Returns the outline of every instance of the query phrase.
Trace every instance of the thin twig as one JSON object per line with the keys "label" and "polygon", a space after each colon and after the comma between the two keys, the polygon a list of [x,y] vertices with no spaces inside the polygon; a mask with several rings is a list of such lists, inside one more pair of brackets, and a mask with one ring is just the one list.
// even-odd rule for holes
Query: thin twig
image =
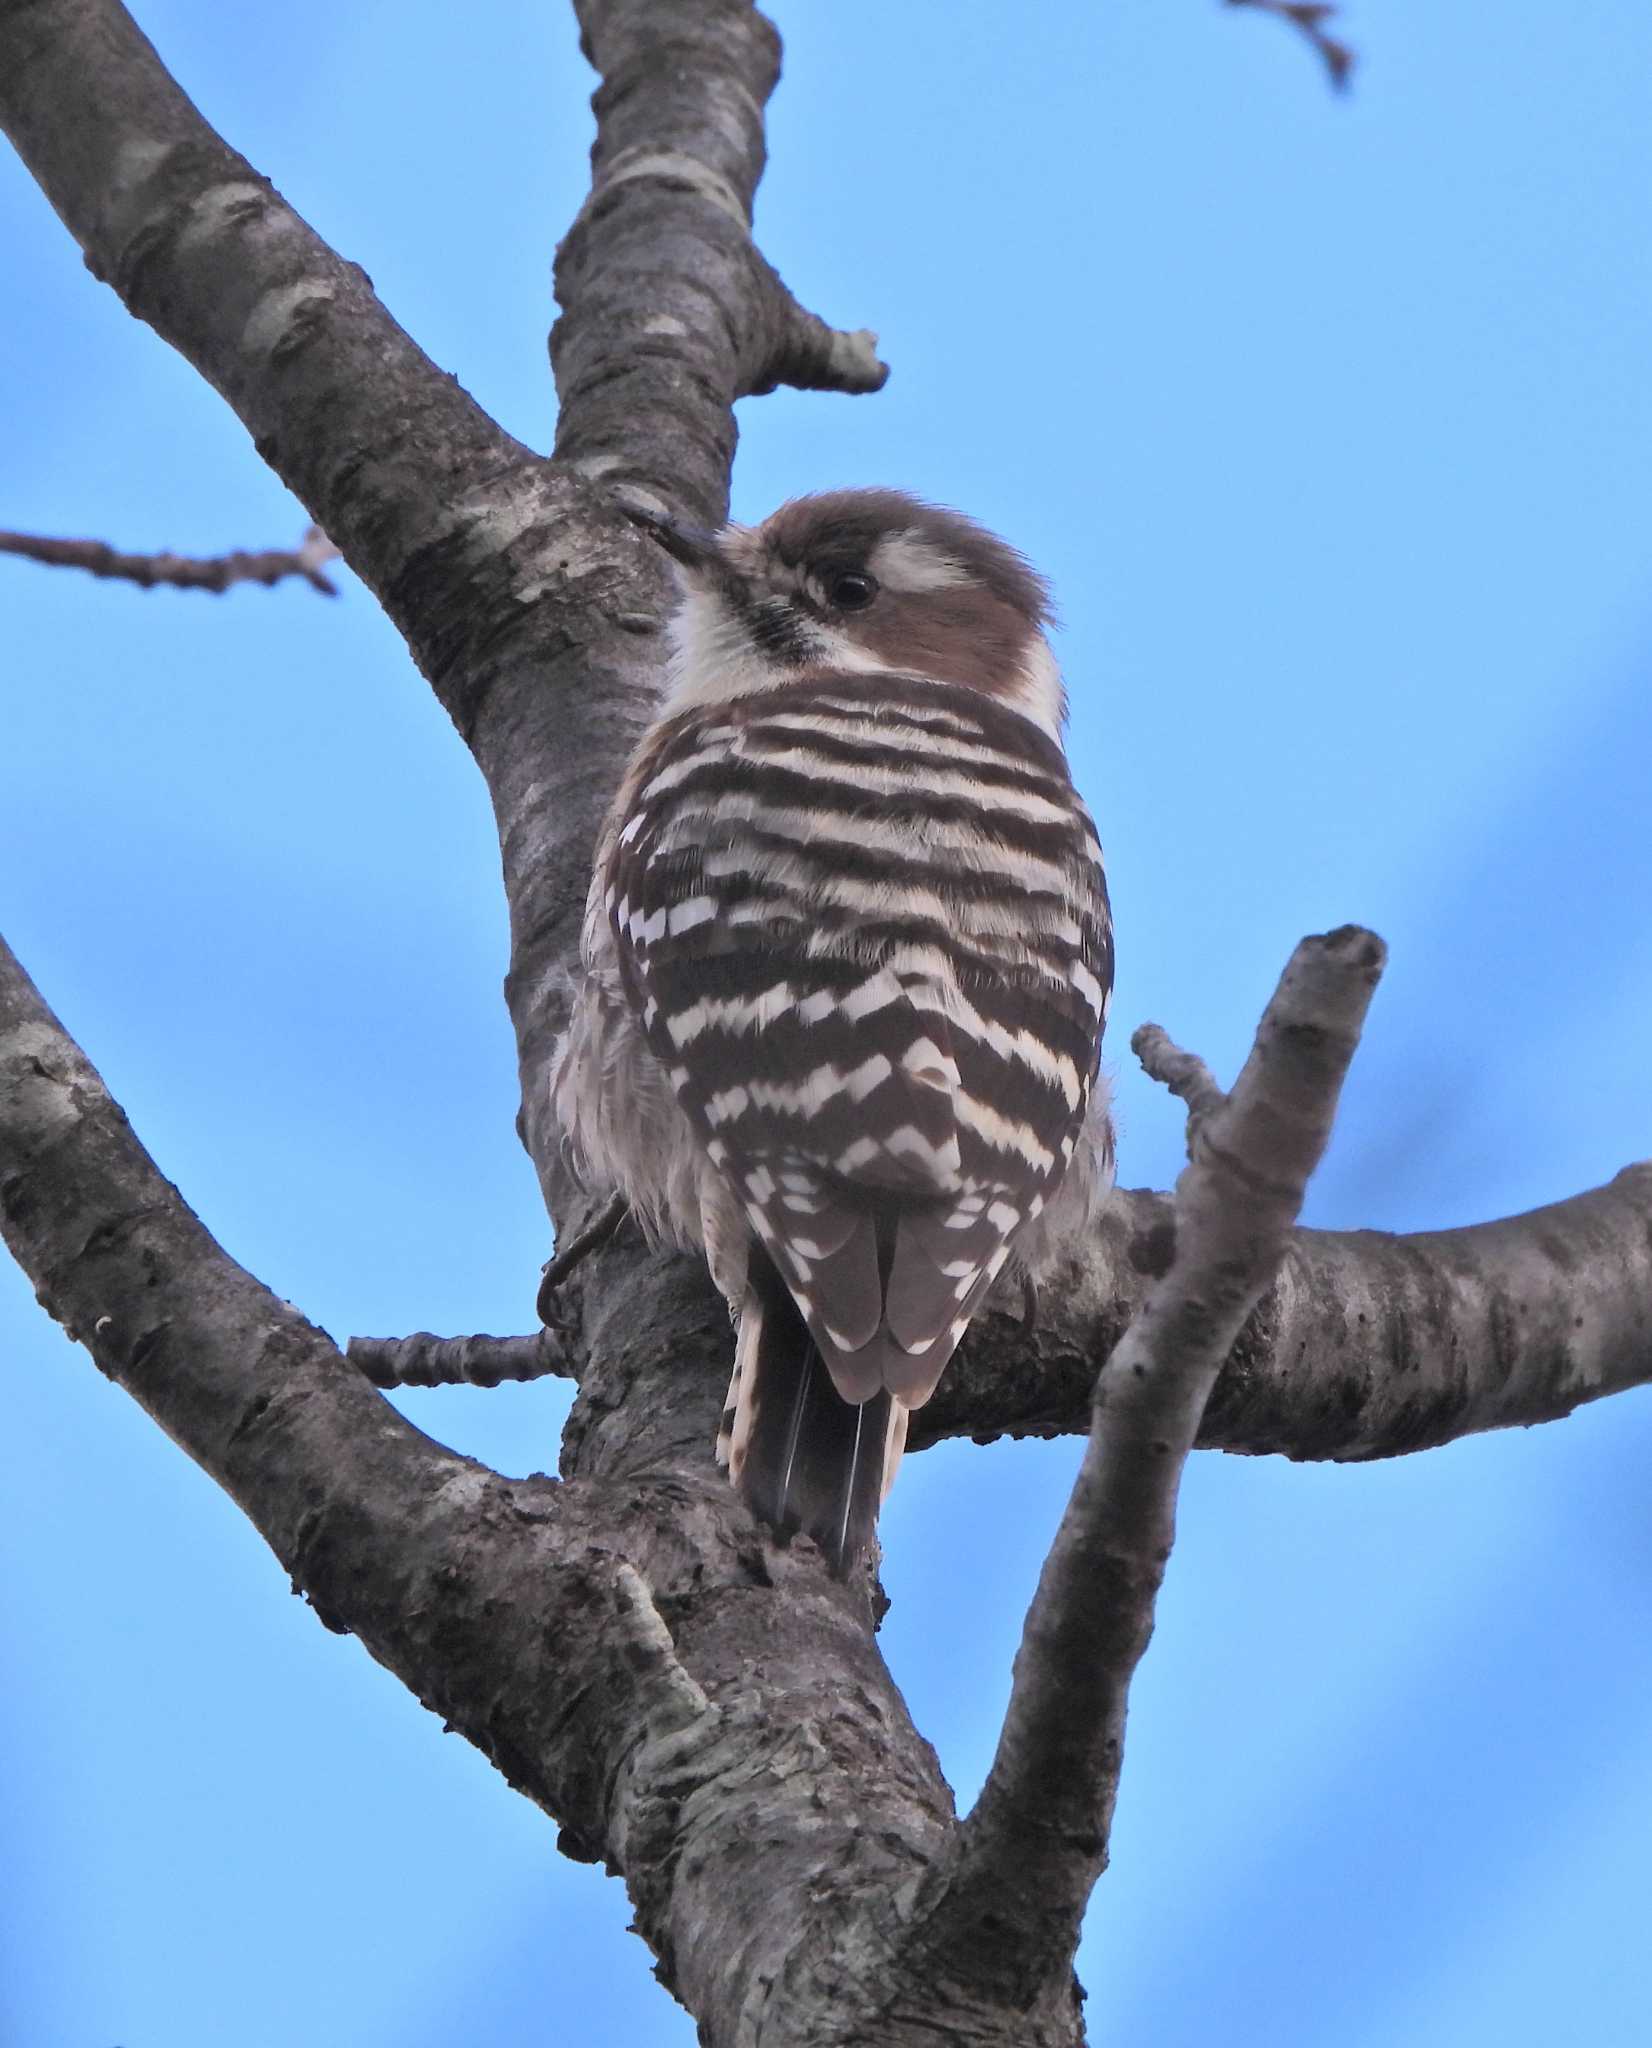
{"label": "thin twig", "polygon": [[1155,1598],[1171,1551],[1179,1477],[1211,1388],[1242,1324],[1279,1265],[1310,1175],[1328,1139],[1340,1088],[1385,956],[1380,939],[1353,926],[1299,945],[1259,1026],[1254,1049],[1223,1109],[1198,1124],[1194,1155],[1175,1192],[1175,1256],[1101,1372],[1085,1458],[1028,1616],[1003,1731],[985,1789],[961,1830],[956,1861],[929,1935],[954,1968],[1004,1970],[1013,1954],[1016,1992],[1027,1995],[1068,1967],[1086,1902],[1104,1863],[1121,1762],[1127,1687],[1152,1631]]}
{"label": "thin twig", "polygon": [[1187,1105],[1187,1155],[1192,1158],[1197,1129],[1201,1122],[1224,1107],[1228,1098],[1206,1063],[1197,1055],[1179,1048],[1161,1026],[1150,1022],[1137,1028],[1129,1043],[1146,1073]]}
{"label": "thin twig", "polygon": [[560,1331],[544,1329],[530,1335],[500,1337],[484,1334],[447,1338],[420,1331],[401,1338],[351,1337],[345,1354],[376,1387],[385,1388],[466,1384],[490,1388],[507,1381],[520,1382],[551,1376],[578,1378],[578,1363]]}
{"label": "thin twig", "polygon": [[235,551],[218,557],[188,557],[165,551],[152,554],[126,553],[98,540],[57,538],[0,531],[0,551],[50,565],[83,569],[97,578],[126,580],[147,589],[160,585],[222,593],[235,584],[253,582],[269,587],[290,576],[300,576],[322,595],[338,596],[338,586],[321,571],[323,565],[338,558],[339,551],[318,526],[311,525],[296,550]]}
{"label": "thin twig", "polygon": [[1324,62],[1333,88],[1343,90],[1347,89],[1356,60],[1353,48],[1329,33],[1324,24],[1338,12],[1337,7],[1322,0],[1225,0],[1226,5],[1248,7],[1271,14],[1293,26],[1309,40]]}

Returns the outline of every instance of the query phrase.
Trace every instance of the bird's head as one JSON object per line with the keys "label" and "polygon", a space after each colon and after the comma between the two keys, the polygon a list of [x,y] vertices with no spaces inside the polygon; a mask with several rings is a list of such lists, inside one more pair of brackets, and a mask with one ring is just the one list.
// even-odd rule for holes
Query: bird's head
{"label": "bird's head", "polygon": [[791,500],[759,525],[700,532],[648,513],[632,514],[677,563],[680,587],[667,710],[677,711],[844,672],[916,675],[978,689],[1012,706],[1058,737],[1065,713],[1064,691],[1045,633],[1051,616],[1047,584],[1016,551],[965,516],[889,489],[835,491]]}

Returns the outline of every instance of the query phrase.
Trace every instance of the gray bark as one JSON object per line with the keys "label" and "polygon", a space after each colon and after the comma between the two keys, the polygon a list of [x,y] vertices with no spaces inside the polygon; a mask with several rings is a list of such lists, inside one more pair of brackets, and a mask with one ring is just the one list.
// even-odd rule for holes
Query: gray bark
{"label": "gray bark", "polygon": [[[621,1870],[663,1977],[713,2043],[1079,2042],[1083,2030],[1068,1966],[1086,1877],[1069,1875],[1060,1937],[1027,1959],[948,1883],[969,1834],[875,1647],[875,1586],[834,1584],[806,1544],[778,1550],[724,1485],[708,1455],[727,1372],[728,1322],[700,1270],[619,1236],[573,1276],[546,1360],[580,1379],[558,1481],[509,1481],[424,1439],[304,1317],[233,1264],[147,1157],[96,1075],[8,954],[0,956],[0,1224],[48,1310],[242,1506],[327,1626],[349,1632],[560,1824],[563,1848]],[[778,42],[745,0],[582,0],[583,44],[602,76],[591,196],[561,251],[553,357],[563,409],[550,462],[508,437],[390,320],[361,271],[339,259],[199,117],[114,0],[0,0],[0,119],[97,274],[213,384],[392,618],[486,777],[498,823],[513,942],[506,994],[520,1053],[523,1136],[553,1214],[578,1223],[550,1123],[544,1070],[565,1013],[590,847],[607,792],[656,697],[665,571],[617,509],[615,484],[705,521],[725,509],[736,399],[785,381],[862,392],[882,381],[869,336],[835,334],[794,304],[748,235]],[[1647,1314],[1652,1175],[1644,1169],[1535,1217],[1417,1240],[1301,1233],[1229,1358],[1199,1440],[1308,1456],[1370,1457],[1549,1413],[1652,1376]],[[1119,1198],[1086,1258],[1047,1295],[1037,1330],[989,1316],[923,1421],[934,1436],[1090,1427],[1097,1370],[1154,1286],[1184,1287],[1200,1235],[1165,1195]],[[1033,1637],[1025,1684],[1082,1722],[1095,1688]],[[1100,1864],[1110,1793],[1097,1783],[1081,1855]],[[1130,1527],[1160,1552],[1174,1484]],[[522,1354],[472,1349],[440,1363],[509,1371]],[[1111,1501],[1142,1476],[1124,1455]],[[1105,1680],[1120,1712],[1128,1662]],[[1207,1372],[1228,1347],[1206,1331]]]}
{"label": "gray bark", "polygon": [[[1201,1447],[1306,1460],[1357,1461],[1405,1454],[1479,1432],[1560,1419],[1582,1404],[1652,1381],[1652,1164],[1627,1166],[1608,1185],[1518,1216],[1466,1228],[1403,1234],[1296,1230],[1279,1272],[1230,1353],[1199,1428]],[[1095,1374],[1172,1255],[1176,1232],[1166,1196],[1127,1190],[1112,1202],[1093,1243],[1049,1289],[1030,1337],[1007,1309],[983,1319],[922,1417],[913,1439],[926,1444],[940,1437],[1083,1433]]]}

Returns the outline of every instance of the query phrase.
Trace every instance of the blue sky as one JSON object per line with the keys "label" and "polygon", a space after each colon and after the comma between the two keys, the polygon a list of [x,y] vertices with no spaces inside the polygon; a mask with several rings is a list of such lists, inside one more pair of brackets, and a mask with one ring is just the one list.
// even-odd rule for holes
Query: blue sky
{"label": "blue sky", "polygon": [[[1165,1185],[1180,1147],[1174,1111],[1128,1069],[1128,1029],[1151,1015],[1230,1073],[1296,937],[1353,918],[1393,949],[1310,1219],[1405,1229],[1468,1222],[1577,1192],[1651,1149],[1652,877],[1652,275],[1640,257],[1651,190],[1652,15],[1638,5],[1356,6],[1344,20],[1364,59],[1352,98],[1333,99],[1305,49],[1271,21],[1196,1],[790,5],[759,238],[807,304],[880,333],[895,376],[875,400],[781,395],[742,406],[737,513],[830,483],[894,482],[968,509],[1019,543],[1057,583],[1078,775],[1103,826],[1119,928],[1118,1063],[1125,1180]],[[1179,2048],[1640,2044],[1652,1982],[1643,1915],[1652,1875],[1652,1397],[1640,1392],[1555,1425],[1361,1470],[1197,1458],[1158,1631],[1136,1688],[1115,1849],[1079,1957],[1097,2041]],[[525,1328],[548,1234],[516,1139],[496,850],[481,781],[366,593],[150,594],[0,560],[0,923],[177,1183],[232,1252],[334,1333]],[[351,1643],[324,1634],[230,1504],[46,1322],[11,1269],[0,1273],[7,1418],[0,1509],[1,2040],[27,2048],[510,2048],[553,2038],[665,2048],[694,2034],[651,1980],[618,1884],[555,1859],[551,1828]],[[557,8],[294,1],[273,12],[154,0],[140,18],[206,113],[376,285],[398,318],[516,434],[549,446],[549,256],[584,189],[589,79]],[[5,525],[204,552],[293,541],[306,523],[218,399],[99,287],[15,161],[0,156]],[[909,1461],[886,1518],[892,1664],[966,1800],[985,1771],[1024,1605],[1077,1453],[1072,1444],[949,1448]],[[551,1387],[408,1397],[422,1427],[510,1472],[552,1467],[564,1393]]]}

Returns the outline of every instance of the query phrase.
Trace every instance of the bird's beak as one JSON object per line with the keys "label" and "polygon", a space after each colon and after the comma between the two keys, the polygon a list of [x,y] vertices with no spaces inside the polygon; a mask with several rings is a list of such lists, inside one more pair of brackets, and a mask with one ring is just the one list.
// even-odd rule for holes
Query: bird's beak
{"label": "bird's beak", "polygon": [[682,567],[690,572],[703,571],[717,557],[716,535],[708,530],[692,526],[637,506],[627,506],[626,516],[653,539]]}

